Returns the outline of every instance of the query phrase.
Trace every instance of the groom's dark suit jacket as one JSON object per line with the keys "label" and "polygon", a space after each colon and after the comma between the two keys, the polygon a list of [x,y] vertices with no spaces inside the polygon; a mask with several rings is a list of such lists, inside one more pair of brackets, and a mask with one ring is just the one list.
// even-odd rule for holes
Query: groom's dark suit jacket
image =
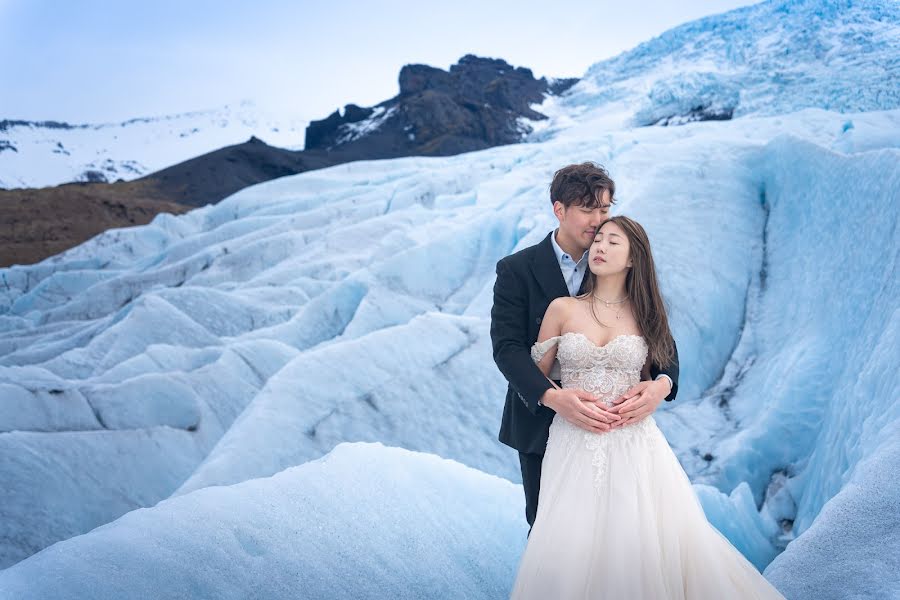
{"label": "groom's dark suit jacket", "polygon": [[[555,413],[547,407],[538,405],[538,401],[552,385],[532,360],[530,350],[537,339],[542,319],[551,301],[569,293],[551,242],[552,231],[543,241],[500,260],[497,264],[493,306],[491,312],[491,335],[494,359],[501,372],[509,383],[499,436],[500,441],[524,453],[544,455],[551,421]],[[673,400],[677,394],[678,374],[677,347],[673,365],[661,370],[655,365],[651,365],[651,378],[663,373],[672,378],[673,386],[666,400]],[[585,275],[591,272],[586,268]]]}

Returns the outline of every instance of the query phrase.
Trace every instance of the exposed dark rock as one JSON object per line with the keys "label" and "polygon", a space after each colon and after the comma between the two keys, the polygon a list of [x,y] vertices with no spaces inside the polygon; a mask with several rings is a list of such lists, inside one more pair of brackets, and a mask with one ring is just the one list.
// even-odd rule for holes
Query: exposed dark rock
{"label": "exposed dark rock", "polygon": [[344,125],[351,123],[356,123],[365,119],[371,115],[375,110],[371,108],[362,108],[354,104],[349,104],[345,106],[344,115],[342,116],[339,111],[336,111],[323,120],[311,122],[306,131],[306,145],[313,148],[322,147],[328,144],[328,136],[337,129]]}
{"label": "exposed dark rock", "polygon": [[692,122],[712,120],[731,120],[733,116],[734,108],[711,109],[709,106],[696,106],[686,113],[679,115],[671,115],[656,121],[653,125],[667,126],[676,125],[680,125]]}
{"label": "exposed dark rock", "polygon": [[80,176],[80,181],[91,183],[105,183],[108,181],[105,175],[102,171],[96,170],[87,170]]}
{"label": "exposed dark rock", "polygon": [[64,122],[50,121],[40,121],[12,120],[5,119],[0,121],[0,131],[6,131],[10,128],[18,126],[32,126],[53,129],[66,129],[87,128],[87,125],[72,125]]}
{"label": "exposed dark rock", "polygon": [[163,194],[164,198],[184,205],[196,207],[216,202],[250,185],[280,177],[337,164],[322,153],[297,152],[270,146],[255,136],[247,142],[222,148],[167,168],[144,177],[139,180],[151,182],[154,188]]}
{"label": "exposed dark rock", "polygon": [[560,95],[576,84],[580,80],[577,78],[559,78],[551,81],[548,87],[548,90],[551,95]]}
{"label": "exposed dark rock", "polygon": [[[313,121],[308,127],[305,146],[306,150],[332,150],[343,148],[351,155],[359,154],[371,158],[417,155],[448,155],[521,141],[523,131],[517,119],[541,120],[547,117],[531,108],[532,104],[540,103],[549,94],[559,94],[573,85],[578,79],[560,79],[549,83],[545,78],[535,79],[530,69],[513,67],[503,60],[466,55],[447,71],[426,65],[413,64],[404,66],[399,75],[400,94],[368,110],[348,104],[342,117],[337,111],[322,121]],[[359,126],[366,118],[371,122]]]}

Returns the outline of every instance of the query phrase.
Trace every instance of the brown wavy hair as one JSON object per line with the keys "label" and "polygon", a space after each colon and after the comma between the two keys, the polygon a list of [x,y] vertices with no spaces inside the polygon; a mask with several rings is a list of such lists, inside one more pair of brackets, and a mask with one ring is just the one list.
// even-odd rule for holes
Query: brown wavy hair
{"label": "brown wavy hair", "polygon": [[566,166],[556,171],[550,185],[550,198],[551,204],[559,200],[565,207],[574,206],[583,206],[592,210],[601,205],[601,200],[604,191],[609,191],[610,204],[615,204],[615,184],[604,167],[592,162],[584,162]]}
{"label": "brown wavy hair", "polygon": [[[653,364],[660,368],[665,368],[671,364],[675,357],[674,342],[669,326],[666,309],[659,287],[648,236],[640,224],[629,217],[619,215],[608,218],[595,229],[595,236],[606,223],[613,222],[621,228],[629,240],[632,267],[628,270],[625,283],[626,294],[631,302],[633,312],[641,332],[649,346],[649,356]],[[596,278],[593,274],[588,280],[585,296],[593,293]],[[591,308],[593,313],[593,302]]]}

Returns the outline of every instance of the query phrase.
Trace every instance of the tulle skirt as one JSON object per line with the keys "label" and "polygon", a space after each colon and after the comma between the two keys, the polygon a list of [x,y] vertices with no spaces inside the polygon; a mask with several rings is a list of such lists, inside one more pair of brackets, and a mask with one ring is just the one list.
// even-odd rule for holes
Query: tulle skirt
{"label": "tulle skirt", "polygon": [[780,599],[784,598],[730,542],[709,523],[688,478],[651,415],[635,424],[603,434],[588,434],[558,416],[553,421],[543,463],[538,510],[512,592],[512,599],[550,599],[601,598],[616,600],[710,599]]}

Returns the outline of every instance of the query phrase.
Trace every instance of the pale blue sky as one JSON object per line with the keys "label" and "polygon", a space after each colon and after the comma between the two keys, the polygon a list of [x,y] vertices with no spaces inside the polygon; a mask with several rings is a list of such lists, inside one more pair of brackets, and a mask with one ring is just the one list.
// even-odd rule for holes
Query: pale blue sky
{"label": "pale blue sky", "polygon": [[419,1],[327,2],[259,0],[255,2],[196,0],[99,1],[0,0],[0,118],[65,120],[71,122],[106,122],[211,108],[250,99],[279,113],[319,119],[346,103],[372,105],[396,94],[399,69],[406,63],[423,63],[446,69],[465,53],[502,58],[514,65],[531,68],[537,76],[581,76],[590,64],[632,47],[680,23],[754,3],[738,0],[625,0],[620,2],[560,0],[556,2],[467,0],[435,2]]}

